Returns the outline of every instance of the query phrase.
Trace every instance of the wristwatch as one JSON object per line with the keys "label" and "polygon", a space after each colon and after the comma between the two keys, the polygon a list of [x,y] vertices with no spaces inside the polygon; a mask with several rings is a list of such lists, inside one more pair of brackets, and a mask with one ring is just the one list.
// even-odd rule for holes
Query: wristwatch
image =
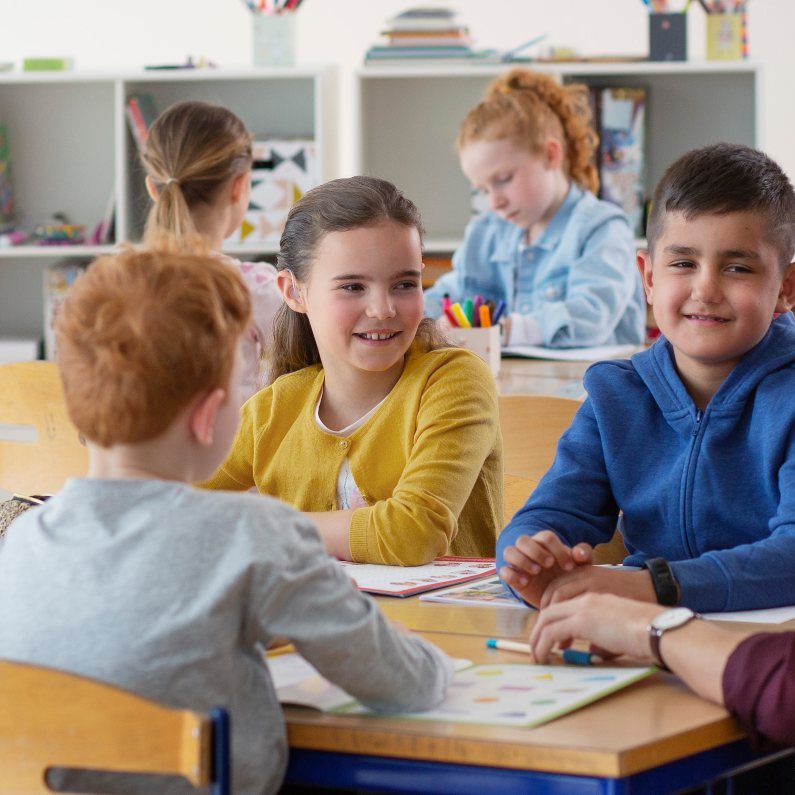
{"label": "wristwatch", "polygon": [[650,636],[650,643],[652,655],[657,665],[664,670],[670,670],[662,658],[660,651],[660,639],[665,632],[683,626],[693,619],[701,617],[697,613],[686,607],[675,607],[659,614],[651,621],[647,628]]}
{"label": "wristwatch", "polygon": [[643,563],[642,567],[648,569],[659,605],[660,604],[670,606],[678,605],[680,592],[678,584],[667,560],[659,557],[657,558],[650,558]]}

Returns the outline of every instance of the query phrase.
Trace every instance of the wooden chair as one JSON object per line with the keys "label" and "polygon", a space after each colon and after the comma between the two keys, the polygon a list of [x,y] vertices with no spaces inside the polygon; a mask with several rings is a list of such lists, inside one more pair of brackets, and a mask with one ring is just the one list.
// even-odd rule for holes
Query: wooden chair
{"label": "wooden chair", "polygon": [[553,462],[558,439],[569,426],[574,415],[582,403],[574,399],[543,395],[508,394],[499,396],[499,410],[504,452],[504,468],[506,473],[538,482]]}
{"label": "wooden chair", "polygon": [[505,474],[503,487],[504,523],[507,524],[516,512],[522,507],[537,484],[537,481],[508,474]]}
{"label": "wooden chair", "polygon": [[[499,396],[500,425],[503,439],[505,479],[504,515],[506,524],[517,510],[522,506],[543,475],[553,462],[558,439],[569,426],[576,412],[583,403],[573,399],[542,395],[509,394]],[[610,542],[597,546],[594,551],[594,563],[620,563],[627,555],[620,533],[616,532]],[[521,490],[526,489],[522,500]]]}
{"label": "wooden chair", "polygon": [[196,787],[210,785],[213,795],[230,794],[230,743],[229,720],[225,710],[218,708],[205,715],[187,710],[171,709],[118,688],[87,678],[44,667],[0,660],[0,760],[0,792],[18,794],[53,792],[46,784],[46,775],[49,768],[91,769],[116,772],[180,775]]}
{"label": "wooden chair", "polygon": [[61,383],[56,366],[53,362],[35,361],[0,366],[0,491],[24,494],[50,494],[58,491],[68,477],[86,475],[88,464],[87,449],[80,443],[78,433],[67,414]]}

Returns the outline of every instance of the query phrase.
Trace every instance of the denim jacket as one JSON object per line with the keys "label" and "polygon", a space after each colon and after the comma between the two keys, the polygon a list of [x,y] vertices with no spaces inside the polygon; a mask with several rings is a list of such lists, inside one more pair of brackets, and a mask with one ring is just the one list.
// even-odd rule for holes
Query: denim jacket
{"label": "denim jacket", "polygon": [[[441,299],[446,292],[454,302],[479,295],[497,302],[505,299],[507,312],[533,316],[544,339],[541,344],[551,347],[571,347],[642,343],[645,335],[646,307],[640,275],[635,263],[633,239],[627,218],[619,208],[572,184],[567,197],[540,237],[531,245],[523,245],[524,230],[490,212],[477,217],[468,224],[463,244],[453,256],[453,270],[441,277],[425,294],[425,314],[437,318],[441,313]],[[512,336],[511,344],[526,344]]]}

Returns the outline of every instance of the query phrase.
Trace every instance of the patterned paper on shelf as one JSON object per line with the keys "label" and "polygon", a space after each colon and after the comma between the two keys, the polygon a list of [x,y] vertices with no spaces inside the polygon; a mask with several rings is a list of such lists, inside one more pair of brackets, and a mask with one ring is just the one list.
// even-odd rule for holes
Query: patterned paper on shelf
{"label": "patterned paper on shelf", "polygon": [[232,238],[232,242],[246,244],[279,243],[290,207],[301,198],[306,191],[317,184],[316,148],[313,139],[274,139],[253,142],[254,157],[251,196],[248,209],[239,229]]}

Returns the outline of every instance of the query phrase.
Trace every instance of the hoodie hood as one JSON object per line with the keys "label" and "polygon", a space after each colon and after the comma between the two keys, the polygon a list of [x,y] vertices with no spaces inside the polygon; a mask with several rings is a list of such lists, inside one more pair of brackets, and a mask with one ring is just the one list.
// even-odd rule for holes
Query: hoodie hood
{"label": "hoodie hood", "polygon": [[[715,394],[706,409],[714,414],[728,415],[741,412],[750,394],[756,389],[762,380],[775,372],[795,365],[795,318],[792,313],[785,313],[776,318],[761,341],[746,353]],[[675,364],[672,344],[664,337],[660,337],[651,348],[631,357],[631,364],[651,394],[670,424],[675,427],[683,420],[689,428],[696,417],[696,407],[678,375]]]}

